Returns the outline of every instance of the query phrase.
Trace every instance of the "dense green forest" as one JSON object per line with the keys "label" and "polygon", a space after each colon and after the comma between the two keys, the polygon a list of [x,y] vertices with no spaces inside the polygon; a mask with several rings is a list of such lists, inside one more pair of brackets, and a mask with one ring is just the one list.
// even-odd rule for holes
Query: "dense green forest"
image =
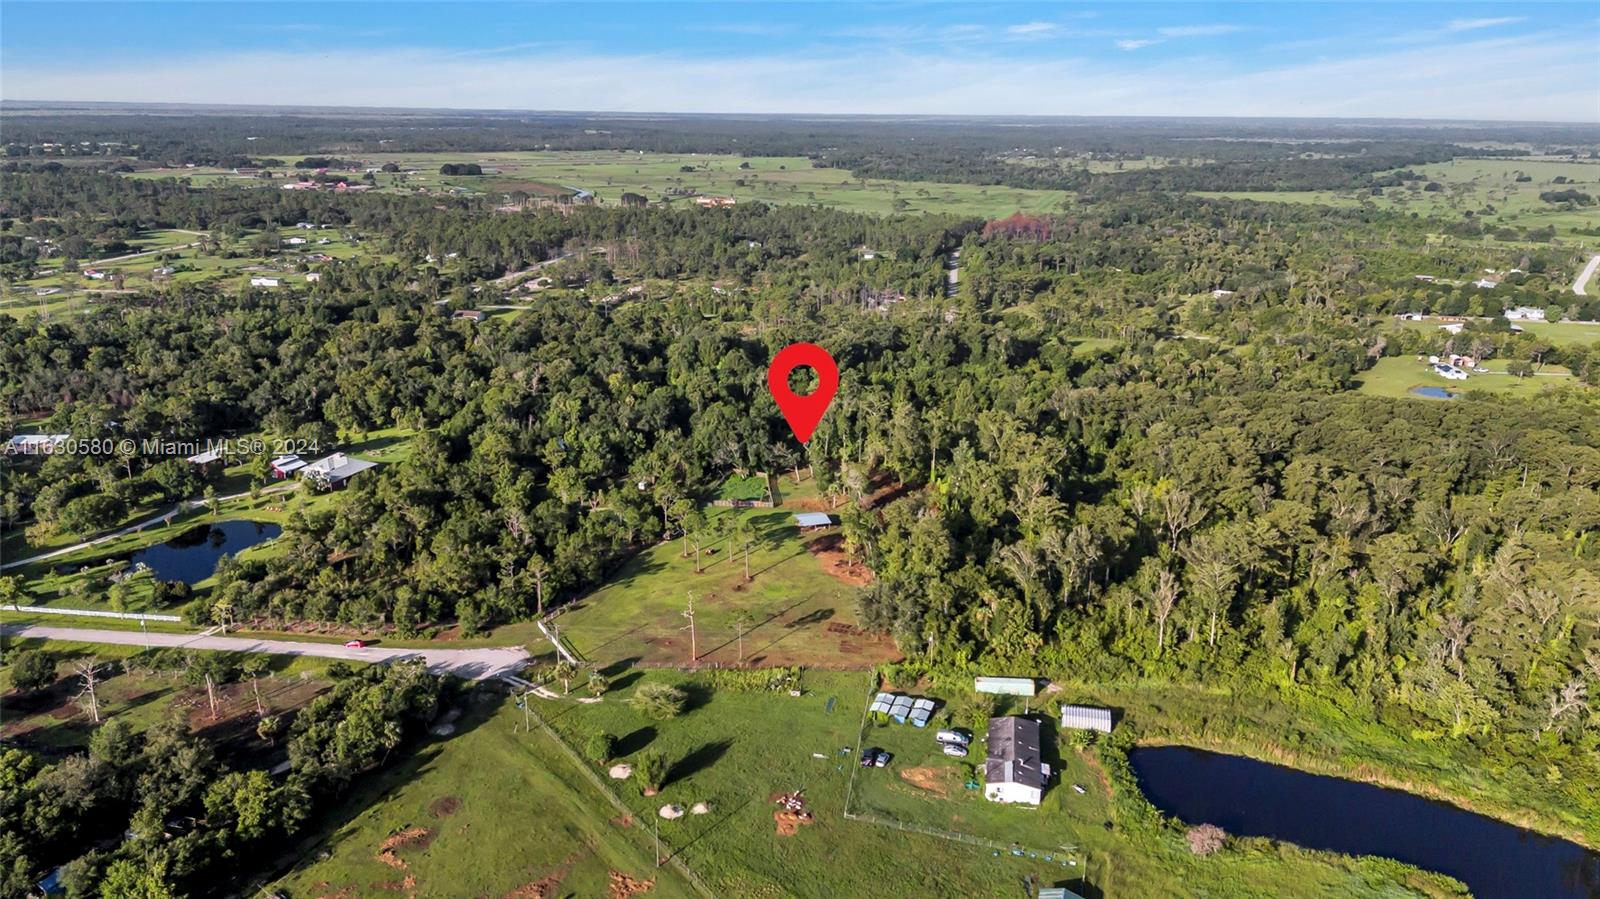
{"label": "dense green forest", "polygon": [[[859,599],[865,621],[891,634],[912,667],[964,671],[1027,661],[1054,678],[1219,685],[1326,704],[1449,745],[1532,794],[1571,830],[1600,839],[1600,632],[1600,345],[1554,345],[1499,318],[1501,298],[1600,319],[1600,302],[1567,291],[1573,251],[1552,242],[1502,246],[1437,240],[1438,223],[1393,213],[1180,198],[1166,192],[1212,186],[1349,186],[1373,172],[1451,155],[1436,144],[1342,159],[1235,162],[1115,175],[1138,192],[1093,191],[1071,214],[997,222],[741,205],[731,210],[599,208],[497,215],[471,201],[216,189],[24,163],[5,174],[3,265],[15,277],[43,265],[14,236],[72,237],[102,252],[151,228],[190,228],[234,240],[259,227],[323,221],[365,235],[385,256],[328,263],[319,282],[279,292],[172,287],[120,297],[77,316],[0,318],[0,415],[73,436],[191,439],[251,433],[304,438],[331,450],[383,428],[415,431],[410,458],[354,483],[337,504],[290,516],[280,554],[224,564],[207,599],[180,608],[192,620],[328,621],[394,627],[401,636],[452,623],[468,635],[541,613],[597,585],[629,553],[703,527],[697,504],[728,474],[811,466],[825,493],[838,497],[846,550],[876,574]],[[350,674],[293,720],[287,781],[226,769],[180,727],[136,737],[102,726],[89,755],[51,762],[8,749],[0,798],[11,892],[41,867],[64,863],[87,884],[150,876],[198,893],[209,871],[294,825],[431,715],[439,687],[416,670],[398,667]],[[171,457],[79,454],[1,459],[0,525],[37,535],[94,533],[140,505],[195,495],[196,475]],[[1573,386],[1522,399],[1476,395],[1439,403],[1358,396],[1355,380],[1381,358],[1439,352],[1446,346],[1491,358],[1567,366]],[[802,339],[828,347],[842,370],[839,398],[802,451],[765,395],[765,365],[776,349]],[[555,290],[512,317],[473,323],[449,315],[483,301],[492,279],[567,252],[556,275],[583,289]],[[160,155],[210,153],[204,134],[236,126],[221,118],[176,127],[162,143],[139,121],[101,123],[101,130]],[[891,177],[954,178],[963,155],[892,158],[863,148],[828,162]],[[1390,330],[1394,315],[1420,310],[1485,316],[1455,337]],[[1467,286],[1417,281],[1417,272],[1468,280],[1486,266],[1520,269],[1493,304]],[[146,857],[141,841],[179,809],[212,823]],[[262,152],[321,143],[318,120],[283,119]],[[116,835],[131,815],[133,836],[80,857],[60,847]],[[960,289],[947,298],[943,266],[961,249]],[[862,308],[865,293],[903,292],[886,312]],[[652,149],[704,146],[675,131]],[[887,484],[896,498],[869,509],[863,499]]]}

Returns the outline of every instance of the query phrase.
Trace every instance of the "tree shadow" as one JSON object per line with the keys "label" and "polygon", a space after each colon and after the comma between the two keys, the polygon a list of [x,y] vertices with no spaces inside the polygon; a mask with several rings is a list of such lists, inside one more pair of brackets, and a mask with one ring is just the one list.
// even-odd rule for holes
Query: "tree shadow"
{"label": "tree shadow", "polygon": [[697,683],[685,683],[677,686],[684,692],[686,698],[683,709],[684,714],[692,712],[709,704],[713,695],[713,690],[708,686]]}
{"label": "tree shadow", "polygon": [[664,779],[664,786],[684,780],[710,767],[723,757],[733,744],[731,740],[720,740],[707,743],[694,750],[672,765]]}
{"label": "tree shadow", "polygon": [[636,684],[643,676],[643,672],[638,670],[634,670],[613,679],[609,682],[608,692],[612,692],[624,690]]}
{"label": "tree shadow", "polygon": [[627,670],[632,668],[642,660],[641,657],[635,656],[618,660],[600,669],[600,673],[608,677],[617,677]]}
{"label": "tree shadow", "polygon": [[813,611],[786,623],[784,626],[791,629],[809,625],[818,624],[827,621],[835,616],[836,612],[831,608],[821,608]]}
{"label": "tree shadow", "polygon": [[618,739],[615,749],[615,755],[619,758],[630,756],[646,748],[653,742],[657,735],[656,727],[647,725],[636,730]]}

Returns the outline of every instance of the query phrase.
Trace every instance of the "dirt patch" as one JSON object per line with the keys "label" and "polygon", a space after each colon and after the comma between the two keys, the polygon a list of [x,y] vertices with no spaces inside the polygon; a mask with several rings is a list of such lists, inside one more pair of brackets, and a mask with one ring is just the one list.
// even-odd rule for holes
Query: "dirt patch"
{"label": "dirt patch", "polygon": [[624,814],[609,819],[609,823],[615,826],[623,828],[630,828],[634,826],[635,821],[632,815],[628,814]]}
{"label": "dirt patch", "polygon": [[843,551],[843,539],[839,534],[820,536],[806,543],[806,550],[816,558],[824,571],[836,579],[853,586],[864,586],[872,582],[873,574],[865,565],[852,558]]}
{"label": "dirt patch", "polygon": [[629,899],[633,896],[642,894],[651,890],[654,884],[654,880],[639,880],[614,870],[609,872],[609,880],[608,899]]}
{"label": "dirt patch", "polygon": [[899,774],[902,780],[920,789],[936,793],[941,796],[948,796],[949,789],[942,770],[930,767],[910,767],[900,769]]}
{"label": "dirt patch", "polygon": [[404,892],[409,894],[415,890],[416,884],[416,878],[408,872],[401,881],[393,881],[375,882],[369,885],[371,889],[389,892]]}
{"label": "dirt patch", "polygon": [[444,818],[455,814],[463,804],[461,798],[454,796],[445,796],[437,799],[429,806],[429,814],[436,818]]}
{"label": "dirt patch", "polygon": [[425,850],[435,838],[436,833],[428,828],[413,827],[391,835],[382,842],[376,855],[377,860],[393,868],[403,870],[408,866],[399,856],[400,850]]}
{"label": "dirt patch", "polygon": [[565,876],[567,870],[563,869],[552,873],[543,878],[518,887],[504,894],[503,899],[553,899],[558,893],[559,887]]}
{"label": "dirt patch", "polygon": [[774,811],[773,816],[776,823],[776,833],[780,836],[792,836],[796,834],[801,826],[814,823],[814,818],[808,814],[803,814],[782,810]]}

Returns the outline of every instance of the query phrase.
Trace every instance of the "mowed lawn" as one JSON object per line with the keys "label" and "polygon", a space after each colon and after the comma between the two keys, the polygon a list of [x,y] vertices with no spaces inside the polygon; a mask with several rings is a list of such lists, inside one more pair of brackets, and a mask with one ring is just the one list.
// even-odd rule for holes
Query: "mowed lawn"
{"label": "mowed lawn", "polygon": [[[1558,347],[1576,346],[1600,343],[1600,324],[1595,323],[1555,322],[1529,322],[1516,322],[1526,333],[1533,335]],[[1439,329],[1440,323],[1432,318],[1424,321],[1404,321],[1397,323],[1402,327],[1437,335],[1442,343],[1446,336]]]}
{"label": "mowed lawn", "polygon": [[[298,899],[383,895],[442,896],[607,897],[612,871],[655,884],[644,896],[677,899],[697,895],[671,866],[655,869],[649,825],[626,827],[618,813],[544,732],[520,733],[523,716],[508,698],[482,691],[469,695],[455,735],[431,739],[409,757],[360,781],[352,795],[326,818],[326,831],[294,851],[303,861],[273,886]],[[379,858],[387,839],[391,852]]]}
{"label": "mowed lawn", "polygon": [[1368,395],[1442,401],[1440,397],[1426,397],[1413,392],[1416,388],[1437,388],[1455,394],[1482,392],[1500,395],[1528,396],[1563,387],[1587,388],[1564,367],[1546,364],[1537,375],[1521,378],[1505,374],[1506,360],[1488,360],[1484,366],[1490,369],[1490,373],[1473,373],[1464,381],[1449,380],[1437,374],[1427,362],[1406,356],[1382,358],[1359,378],[1359,392]]}
{"label": "mowed lawn", "polygon": [[888,637],[863,630],[857,612],[857,594],[868,573],[858,566],[850,567],[838,548],[838,526],[804,534],[792,523],[796,509],[816,506],[815,489],[809,481],[798,489],[787,479],[782,485],[784,505],[771,509],[707,508],[709,519],[745,518],[757,534],[750,558],[751,580],[746,581],[742,551],[725,539],[702,551],[698,573],[692,546],[686,557],[682,539],[663,543],[632,557],[606,585],[583,598],[554,620],[562,635],[579,655],[604,666],[627,662],[651,666],[693,664],[686,612],[690,594],[694,597],[695,642],[700,665],[740,663],[739,617],[746,619],[742,659],[746,664],[772,666],[797,664],[825,668],[863,668],[899,656]]}
{"label": "mowed lawn", "polygon": [[[867,742],[897,752],[888,768],[859,769],[856,739],[873,682],[865,673],[806,672],[801,695],[716,688],[707,674],[650,671],[625,674],[620,687],[597,704],[535,699],[541,711],[575,747],[600,730],[617,736],[624,762],[647,750],[663,755],[670,769],[661,794],[647,798],[633,781],[619,782],[617,792],[647,821],[662,805],[708,803],[712,812],[660,823],[662,840],[721,896],[759,897],[1020,896],[1022,879],[1036,875],[1041,885],[1066,885],[1087,895],[1143,899],[1174,896],[1257,897],[1413,897],[1424,895],[1401,883],[1426,882],[1382,861],[1344,858],[1249,839],[1205,860],[1190,854],[1180,833],[1142,814],[1118,811],[1136,804],[1113,802],[1113,782],[1095,757],[1062,746],[1063,774],[1040,810],[993,805],[965,788],[966,764],[944,757],[933,745],[932,732],[899,725],[868,729]],[[652,680],[678,684],[689,696],[687,710],[677,718],[655,722],[629,707],[626,696]],[[800,789],[814,818],[789,836],[777,832],[775,795]],[[998,841],[1000,848],[843,817],[848,793],[852,808],[922,827]],[[1007,850],[1013,840],[1024,850],[1020,857]]]}

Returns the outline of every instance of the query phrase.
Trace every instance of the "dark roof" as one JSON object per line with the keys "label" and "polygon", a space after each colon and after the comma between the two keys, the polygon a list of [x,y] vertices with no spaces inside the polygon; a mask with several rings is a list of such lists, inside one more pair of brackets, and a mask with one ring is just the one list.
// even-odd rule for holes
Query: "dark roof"
{"label": "dark roof", "polygon": [[1047,785],[1042,765],[1040,726],[1036,720],[1015,716],[990,718],[987,737],[986,783],[1017,783],[1041,789]]}

